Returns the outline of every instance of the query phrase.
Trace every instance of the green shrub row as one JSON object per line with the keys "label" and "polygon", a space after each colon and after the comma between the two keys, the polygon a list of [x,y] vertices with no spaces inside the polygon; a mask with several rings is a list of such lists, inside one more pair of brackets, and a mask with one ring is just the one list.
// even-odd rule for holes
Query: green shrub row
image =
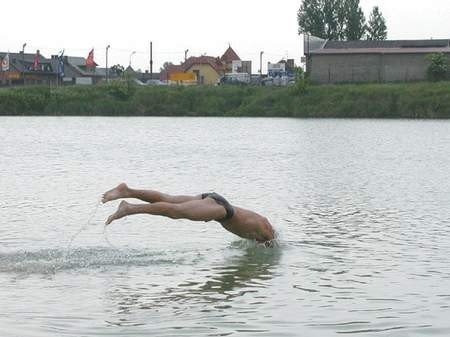
{"label": "green shrub row", "polygon": [[94,86],[75,86],[54,88],[42,87],[21,87],[0,89],[0,115],[76,115],[87,116],[91,115],[102,116],[243,116],[345,118],[450,118],[450,82],[429,83],[429,82],[393,84],[327,85],[321,86],[308,86],[299,90],[295,86],[282,88],[274,87],[236,86],[205,87],[201,86],[189,87],[141,86],[137,87],[125,82]]}

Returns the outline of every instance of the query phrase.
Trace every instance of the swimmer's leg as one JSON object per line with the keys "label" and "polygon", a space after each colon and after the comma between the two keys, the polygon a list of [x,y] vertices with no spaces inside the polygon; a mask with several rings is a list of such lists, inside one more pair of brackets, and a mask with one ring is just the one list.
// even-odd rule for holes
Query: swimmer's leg
{"label": "swimmer's leg", "polygon": [[129,215],[138,214],[147,214],[163,216],[173,219],[186,219],[194,221],[209,221],[217,219],[223,219],[226,215],[226,211],[223,206],[220,205],[210,198],[205,198],[207,199],[194,200],[182,203],[177,203],[159,202],[147,204],[131,204],[124,201],[121,202],[117,211],[108,218],[105,225],[109,225],[113,221]]}
{"label": "swimmer's leg", "polygon": [[157,191],[153,190],[145,190],[135,189],[129,188],[124,182],[116,187],[108,191],[103,195],[102,202],[104,203],[115,200],[123,198],[133,198],[152,203],[160,202],[173,203],[177,204],[196,200],[201,200],[201,195],[194,196],[176,195],[171,195]]}

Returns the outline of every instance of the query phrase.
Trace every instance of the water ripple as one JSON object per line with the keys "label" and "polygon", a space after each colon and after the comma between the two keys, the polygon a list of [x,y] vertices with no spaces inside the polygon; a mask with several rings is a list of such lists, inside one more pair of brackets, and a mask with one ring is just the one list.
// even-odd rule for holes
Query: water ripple
{"label": "water ripple", "polygon": [[103,267],[138,266],[144,266],[162,264],[174,265],[185,262],[185,257],[172,258],[162,253],[144,252],[136,250],[116,250],[108,248],[80,248],[72,250],[56,249],[48,249],[37,251],[21,251],[17,252],[0,254],[0,272],[11,273],[24,273],[28,274],[39,273],[54,273],[58,271],[63,271],[81,269],[97,269]]}
{"label": "water ripple", "polygon": [[[172,336],[333,336],[337,334],[380,335],[450,335],[450,326],[447,319],[450,282],[450,207],[450,155],[450,123],[443,121],[342,120],[157,118],[1,118],[0,174],[1,178],[0,275],[2,307],[0,336],[134,336],[139,335]],[[159,189],[169,193],[196,194],[213,190],[224,194],[234,204],[255,210],[271,219],[280,235],[275,249],[266,249],[232,236],[217,223],[197,223],[146,216],[135,216],[120,220],[108,229],[108,238],[117,249],[107,247],[100,223],[118,206],[115,202],[100,206],[90,226],[84,226],[93,211],[98,195],[121,181],[127,181],[131,186]],[[79,228],[83,229],[69,250],[67,245]]]}

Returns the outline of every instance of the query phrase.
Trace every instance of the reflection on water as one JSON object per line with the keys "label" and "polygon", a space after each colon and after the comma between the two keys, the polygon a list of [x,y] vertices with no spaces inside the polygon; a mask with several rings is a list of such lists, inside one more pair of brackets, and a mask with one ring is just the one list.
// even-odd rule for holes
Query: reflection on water
{"label": "reflection on water", "polygon": [[214,292],[225,295],[225,299],[230,300],[237,296],[244,294],[236,291],[243,288],[253,288],[264,287],[265,282],[272,278],[276,267],[281,257],[282,249],[278,247],[273,248],[258,247],[245,249],[242,256],[235,256],[219,267],[212,267],[213,274],[205,284],[200,287],[201,292],[209,293]]}
{"label": "reflection on water", "polygon": [[[223,309],[230,308],[233,302],[238,298],[249,294],[251,298],[256,299],[260,305],[270,300],[265,293],[259,291],[269,287],[277,269],[278,264],[282,256],[282,248],[267,248],[239,242],[232,247],[233,254],[222,261],[216,261],[208,268],[198,266],[194,272],[195,278],[183,279],[182,273],[178,278],[182,280],[174,286],[162,287],[156,286],[150,278],[147,284],[141,283],[135,287],[118,283],[108,291],[108,296],[112,309],[118,317],[115,321],[108,321],[108,323],[116,325],[123,325],[146,324],[135,320],[127,321],[136,314],[139,316],[144,315],[139,311],[146,310],[156,311],[161,310],[187,315],[205,314]],[[141,319],[145,322],[147,318],[145,314]]]}

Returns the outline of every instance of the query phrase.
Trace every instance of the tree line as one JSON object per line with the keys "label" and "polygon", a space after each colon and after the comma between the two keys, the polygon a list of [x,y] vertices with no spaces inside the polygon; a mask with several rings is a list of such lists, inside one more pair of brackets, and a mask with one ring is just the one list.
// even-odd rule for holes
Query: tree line
{"label": "tree line", "polygon": [[297,16],[299,27],[299,34],[308,34],[329,40],[347,40],[349,41],[367,39],[368,40],[387,40],[387,28],[386,21],[378,6],[374,7],[367,21],[363,11],[360,5],[360,0],[303,0],[298,12]]}

